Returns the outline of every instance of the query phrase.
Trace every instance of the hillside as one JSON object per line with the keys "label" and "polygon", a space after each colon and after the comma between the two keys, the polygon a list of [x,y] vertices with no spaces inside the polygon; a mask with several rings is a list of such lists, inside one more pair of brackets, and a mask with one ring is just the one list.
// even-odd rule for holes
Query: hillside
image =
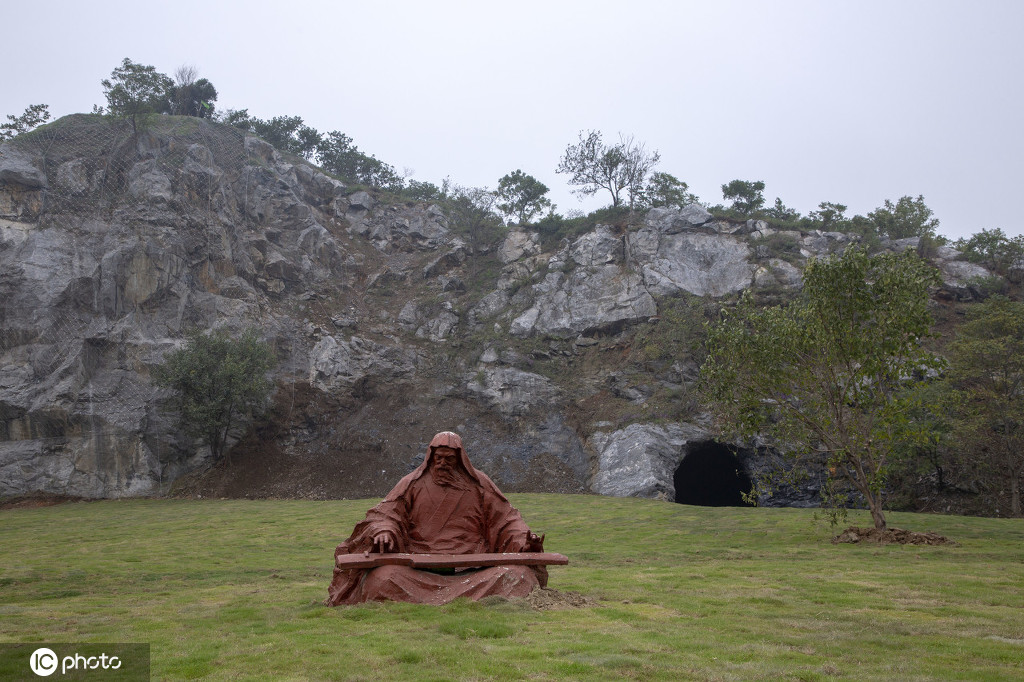
{"label": "hillside", "polygon": [[[88,497],[122,497],[180,492],[194,495],[328,498],[380,496],[416,463],[432,433],[449,428],[462,433],[474,462],[508,492],[590,492],[715,504],[738,503],[738,494],[776,455],[757,444],[724,442],[693,395],[700,325],[743,290],[752,288],[763,301],[781,300],[799,288],[803,262],[849,244],[848,233],[777,231],[766,222],[716,220],[700,206],[652,210],[632,223],[600,224],[560,242],[518,227],[493,244],[434,204],[406,201],[345,184],[235,128],[192,118],[161,116],[135,138],[126,122],[76,114],[0,145],[0,496],[40,492]],[[187,330],[218,327],[236,331],[255,326],[278,354],[273,403],[266,417],[237,431],[231,464],[209,469],[209,451],[182,436],[149,374],[167,351],[180,345]],[[945,282],[936,306],[971,297],[969,279],[990,273],[943,246],[933,256]],[[817,493],[814,482],[760,501],[777,505],[814,505]],[[914,239],[889,245],[892,249],[914,248]]]}

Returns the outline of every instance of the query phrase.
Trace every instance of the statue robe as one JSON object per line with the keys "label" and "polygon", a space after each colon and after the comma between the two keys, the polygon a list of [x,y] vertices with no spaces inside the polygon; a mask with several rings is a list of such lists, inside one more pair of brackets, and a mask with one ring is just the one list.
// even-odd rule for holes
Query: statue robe
{"label": "statue robe", "polygon": [[[457,554],[517,552],[526,549],[528,529],[521,516],[487,476],[470,465],[457,435],[446,432],[435,437],[421,466],[402,480],[356,527],[351,537],[336,548],[335,555],[371,551],[374,536],[388,530],[397,541],[396,552]],[[547,573],[543,566],[500,566],[478,569],[458,570],[452,576],[403,566],[381,566],[373,569],[335,569],[327,601],[328,605],[350,604],[376,600],[388,600],[435,604],[443,604],[462,596],[477,599],[491,595],[526,597],[535,586],[546,584]],[[434,448],[445,444],[457,450],[464,476],[458,488],[436,484],[428,471]]]}

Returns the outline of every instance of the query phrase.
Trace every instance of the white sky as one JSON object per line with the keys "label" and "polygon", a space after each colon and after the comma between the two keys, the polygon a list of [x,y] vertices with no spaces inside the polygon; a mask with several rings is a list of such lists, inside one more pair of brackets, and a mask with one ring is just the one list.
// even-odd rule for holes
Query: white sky
{"label": "white sky", "polygon": [[360,149],[421,180],[493,187],[502,175],[518,168],[547,183],[560,212],[609,204],[601,194],[581,205],[555,168],[563,151],[584,128],[603,131],[606,142],[628,133],[662,154],[659,169],[685,180],[704,201],[722,202],[720,185],[736,178],[765,181],[768,205],[777,197],[806,215],[822,201],[845,203],[852,213],[866,214],[887,199],[922,194],[941,222],[939,232],[953,238],[996,226],[1015,236],[1024,232],[1020,194],[1024,181],[1024,133],[1021,126],[1024,80],[1024,3],[1017,0],[703,1],[523,1],[504,3],[439,1],[231,2],[180,0],[164,3],[63,0],[45,3],[11,2],[3,10],[5,67],[0,76],[0,115],[19,114],[31,103],[47,103],[55,117],[105,104],[100,83],[125,56],[169,74],[182,64],[192,64],[219,89],[218,109],[247,108],[254,116],[297,115],[322,132],[339,130],[351,136]]}

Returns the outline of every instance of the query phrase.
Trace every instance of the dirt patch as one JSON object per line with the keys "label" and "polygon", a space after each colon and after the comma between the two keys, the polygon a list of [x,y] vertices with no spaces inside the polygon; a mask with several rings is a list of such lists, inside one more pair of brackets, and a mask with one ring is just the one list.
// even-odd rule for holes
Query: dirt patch
{"label": "dirt patch", "polygon": [[0,500],[0,510],[15,509],[26,509],[53,506],[69,502],[81,502],[83,498],[61,495],[40,493],[1,499]]}
{"label": "dirt patch", "polygon": [[895,528],[889,528],[885,530],[880,530],[873,528],[862,528],[853,526],[847,529],[832,539],[833,544],[842,543],[849,543],[870,542],[878,544],[929,545],[945,545],[956,546],[957,543],[941,535],[931,532],[916,532]]}
{"label": "dirt patch", "polygon": [[523,600],[536,610],[551,610],[592,607],[597,604],[596,600],[576,592],[559,590],[543,587],[537,587]]}

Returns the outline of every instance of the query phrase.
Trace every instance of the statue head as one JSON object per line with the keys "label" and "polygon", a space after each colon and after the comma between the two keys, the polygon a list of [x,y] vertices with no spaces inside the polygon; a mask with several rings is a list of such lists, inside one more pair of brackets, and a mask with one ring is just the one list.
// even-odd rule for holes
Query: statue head
{"label": "statue head", "polygon": [[470,474],[471,469],[462,446],[461,438],[453,432],[443,432],[436,435],[431,441],[427,456],[427,467],[436,484],[448,486],[456,485],[461,481],[466,479]]}

